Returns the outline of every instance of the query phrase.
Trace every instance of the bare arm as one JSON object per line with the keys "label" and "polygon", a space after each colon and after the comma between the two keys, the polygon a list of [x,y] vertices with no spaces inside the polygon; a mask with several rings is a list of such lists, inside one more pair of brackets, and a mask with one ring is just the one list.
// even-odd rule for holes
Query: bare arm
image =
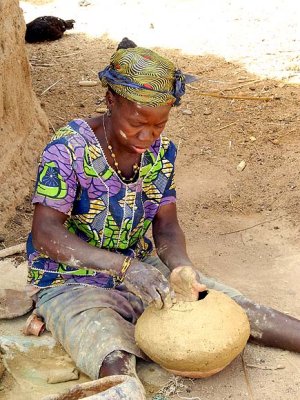
{"label": "bare arm", "polygon": [[198,299],[199,292],[206,290],[206,286],[199,282],[199,276],[192,262],[188,256],[186,249],[185,237],[177,219],[176,204],[172,203],[161,207],[157,213],[153,222],[153,235],[157,251],[160,258],[168,267],[172,272],[170,276],[170,282],[178,300],[190,301],[194,301]]}
{"label": "bare arm", "polygon": [[[37,204],[35,207],[32,230],[33,242],[34,248],[54,260],[78,268],[89,268],[111,274],[119,274],[121,270],[125,257],[122,255],[92,246],[70,232],[65,228],[64,224],[68,216],[50,207]],[[143,263],[138,260],[133,260],[125,276],[124,281],[127,288],[149,304],[153,302],[157,308],[165,307],[170,307],[172,303],[168,281],[158,270],[150,265]]]}
{"label": "bare arm", "polygon": [[79,268],[90,268],[101,271],[112,272],[119,273],[121,269],[124,258],[124,256],[102,249],[97,248],[90,245],[75,235],[71,233],[65,228],[64,223],[67,220],[68,216],[50,207],[37,204],[34,211],[32,231],[33,240],[33,244],[35,248],[55,261],[65,263],[71,266]]}
{"label": "bare arm", "polygon": [[158,255],[163,262],[167,265],[170,270],[180,266],[194,266],[188,255],[186,249],[185,236],[179,224],[177,216],[176,203],[172,203],[167,205],[161,206],[153,222],[153,236]]}

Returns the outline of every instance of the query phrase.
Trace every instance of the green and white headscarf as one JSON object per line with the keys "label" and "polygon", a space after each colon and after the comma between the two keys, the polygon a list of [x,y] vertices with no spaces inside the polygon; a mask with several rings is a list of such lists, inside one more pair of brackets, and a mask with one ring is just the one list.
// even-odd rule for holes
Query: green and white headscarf
{"label": "green and white headscarf", "polygon": [[118,50],[112,55],[109,66],[99,73],[99,77],[104,87],[108,86],[121,96],[131,101],[144,105],[154,107],[164,105],[179,105],[181,96],[185,93],[185,77],[180,70],[177,70],[172,62],[149,49],[138,47],[123,49]]}

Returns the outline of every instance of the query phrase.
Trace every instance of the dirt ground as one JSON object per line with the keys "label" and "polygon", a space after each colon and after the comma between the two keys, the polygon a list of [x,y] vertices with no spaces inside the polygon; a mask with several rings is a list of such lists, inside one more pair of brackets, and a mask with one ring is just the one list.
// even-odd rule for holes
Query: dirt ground
{"label": "dirt ground", "polygon": [[[207,11],[201,1],[175,1],[174,11],[169,1],[161,2],[161,8],[185,17],[185,21],[197,12],[203,17],[206,11],[209,18],[205,20],[210,28],[225,20],[232,23],[243,22],[254,39],[243,48],[244,30],[237,40],[236,51],[226,54],[208,39],[198,43],[194,23],[189,33],[186,21],[178,35],[178,46],[170,44],[164,35],[159,42],[159,35],[163,25],[163,16],[147,9],[143,12],[145,38],[123,22],[123,35],[115,31],[114,15],[96,0],[84,2],[70,1],[68,10],[59,15],[63,1],[29,1],[21,2],[26,22],[40,15],[57,15],[78,20],[78,28],[69,32],[58,42],[26,45],[31,66],[34,89],[50,121],[49,138],[53,131],[75,117],[83,118],[94,114],[103,107],[104,91],[100,86],[82,87],[77,84],[82,80],[97,80],[97,72],[106,65],[119,40],[126,35],[140,45],[150,45],[171,59],[184,71],[198,76],[199,80],[188,87],[181,106],[173,109],[165,133],[178,145],[177,177],[179,218],[186,234],[189,252],[199,269],[237,288],[253,299],[300,318],[300,270],[299,266],[300,210],[299,114],[300,98],[299,75],[300,71],[299,38],[291,27],[296,15],[288,6],[281,10],[285,18],[290,18],[286,26],[269,25],[262,8],[247,14],[247,6],[238,5],[234,13],[228,13],[237,2],[224,2],[214,15],[210,4]],[[284,351],[264,348],[248,344],[243,357],[239,357],[220,374],[205,380],[183,380],[174,385],[168,396],[173,399],[216,400],[234,399],[293,400],[300,397],[300,356]],[[7,225],[0,246],[4,247],[23,242],[30,228],[32,211],[29,195]],[[108,7],[121,7],[124,14],[141,11],[143,2],[117,1]],[[96,13],[100,27],[98,33],[88,30]],[[216,34],[215,29],[206,31],[199,21],[199,34]],[[221,29],[218,33],[220,43],[226,41],[226,34]],[[278,34],[280,38],[277,45],[268,50]],[[240,172],[237,167],[244,160],[245,168]],[[21,254],[14,262],[19,263],[25,259]],[[185,34],[189,52],[183,46]],[[267,50],[273,54],[271,62],[267,55]],[[277,11],[279,2],[275,1],[273,5]],[[109,19],[113,30],[107,29]],[[260,64],[264,75],[258,74]],[[192,40],[197,42],[191,51]],[[38,160],[38,154],[31,155]],[[3,385],[6,394],[8,386]]]}

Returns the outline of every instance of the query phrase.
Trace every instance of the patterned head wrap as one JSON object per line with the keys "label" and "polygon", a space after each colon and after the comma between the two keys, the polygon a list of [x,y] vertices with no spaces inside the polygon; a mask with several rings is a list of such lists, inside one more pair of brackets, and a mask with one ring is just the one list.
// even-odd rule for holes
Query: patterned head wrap
{"label": "patterned head wrap", "polygon": [[103,71],[99,72],[99,77],[104,87],[108,86],[121,96],[129,100],[148,106],[154,107],[164,105],[179,105],[181,96],[185,93],[185,77],[180,70],[177,70],[172,62],[151,50],[139,47],[123,49],[117,51],[112,55],[110,63]]}

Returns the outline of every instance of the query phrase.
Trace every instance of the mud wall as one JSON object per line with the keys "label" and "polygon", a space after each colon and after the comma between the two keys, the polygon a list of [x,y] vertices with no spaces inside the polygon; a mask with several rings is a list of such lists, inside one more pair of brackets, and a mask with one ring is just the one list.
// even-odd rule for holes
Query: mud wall
{"label": "mud wall", "polygon": [[29,63],[24,42],[25,24],[18,0],[0,0],[0,7],[0,161],[0,232],[5,230],[5,224],[14,213],[15,207],[23,202],[25,196],[29,193],[32,186],[32,179],[36,172],[36,163],[39,152],[48,132],[48,124],[47,119],[32,89]]}

